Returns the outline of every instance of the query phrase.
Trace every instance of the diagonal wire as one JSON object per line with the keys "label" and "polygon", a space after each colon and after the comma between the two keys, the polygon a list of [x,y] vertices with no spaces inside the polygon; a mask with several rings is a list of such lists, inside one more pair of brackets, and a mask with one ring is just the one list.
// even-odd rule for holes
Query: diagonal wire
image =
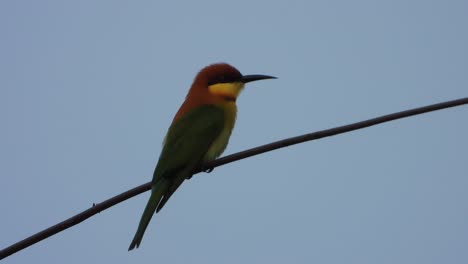
{"label": "diagonal wire", "polygon": [[[403,118],[452,107],[468,104],[468,97],[407,110],[386,115],[342,126],[293,137],[256,147],[217,159],[217,160],[204,164],[203,169],[199,169],[194,173],[198,173],[206,169],[210,169],[253,156],[274,150],[305,142],[348,132]],[[96,214],[119,203],[151,189],[151,183],[148,182],[101,202],[82,212],[63,221],[26,238],[5,248],[0,251],[0,260],[5,258],[38,242],[73,226],[78,224]]]}

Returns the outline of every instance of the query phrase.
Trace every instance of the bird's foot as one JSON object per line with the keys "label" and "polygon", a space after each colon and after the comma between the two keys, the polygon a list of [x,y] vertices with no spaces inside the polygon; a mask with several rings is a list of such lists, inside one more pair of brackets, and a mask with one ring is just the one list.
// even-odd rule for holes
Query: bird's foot
{"label": "bird's foot", "polygon": [[[214,169],[214,167],[202,167],[200,170],[203,172],[207,173],[211,173]],[[188,180],[189,180],[194,176],[192,175],[191,175],[186,178]]]}
{"label": "bird's foot", "polygon": [[214,167],[204,167],[203,166],[202,171],[206,173],[211,173],[214,169]]}

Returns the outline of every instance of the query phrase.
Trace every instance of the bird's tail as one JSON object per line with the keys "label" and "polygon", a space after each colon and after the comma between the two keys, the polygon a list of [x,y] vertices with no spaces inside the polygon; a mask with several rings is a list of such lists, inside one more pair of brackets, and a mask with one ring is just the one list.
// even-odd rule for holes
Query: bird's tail
{"label": "bird's tail", "polygon": [[160,181],[153,185],[152,189],[151,196],[145,208],[139,224],[138,228],[132,241],[128,249],[129,251],[135,248],[138,248],[142,240],[145,231],[163,196],[167,190],[168,186],[167,180],[161,179]]}

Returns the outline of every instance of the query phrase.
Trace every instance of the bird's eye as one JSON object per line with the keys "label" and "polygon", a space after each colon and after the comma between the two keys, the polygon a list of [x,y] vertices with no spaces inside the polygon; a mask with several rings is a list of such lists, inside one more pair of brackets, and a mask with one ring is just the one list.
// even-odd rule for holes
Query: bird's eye
{"label": "bird's eye", "polygon": [[221,83],[223,83],[227,82],[226,77],[225,75],[221,75],[217,76],[210,81],[209,80],[209,85]]}
{"label": "bird's eye", "polygon": [[234,82],[240,78],[240,77],[232,75],[226,74],[222,74],[224,75],[219,75],[213,76],[211,80],[207,82],[210,85],[222,83],[227,83]]}

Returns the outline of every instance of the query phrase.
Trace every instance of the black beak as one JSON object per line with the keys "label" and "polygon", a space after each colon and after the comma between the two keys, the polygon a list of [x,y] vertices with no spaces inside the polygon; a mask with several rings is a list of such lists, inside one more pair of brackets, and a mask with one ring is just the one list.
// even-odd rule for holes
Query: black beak
{"label": "black beak", "polygon": [[240,80],[242,83],[246,83],[259,80],[270,79],[277,79],[277,78],[273,76],[263,75],[243,75]]}

